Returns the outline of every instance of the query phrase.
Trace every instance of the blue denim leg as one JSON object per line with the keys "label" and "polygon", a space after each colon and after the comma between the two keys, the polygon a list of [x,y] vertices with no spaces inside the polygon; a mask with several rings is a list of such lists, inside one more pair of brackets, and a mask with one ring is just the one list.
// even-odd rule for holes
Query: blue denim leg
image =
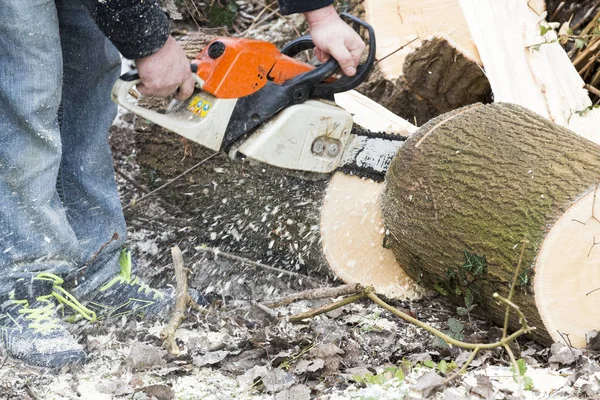
{"label": "blue denim leg", "polygon": [[62,64],[57,15],[54,0],[0,0],[0,226],[0,293],[10,290],[13,280],[27,272],[50,270],[65,272],[80,262],[80,254],[75,233],[68,222],[65,211],[55,188],[62,151],[57,115],[62,89]]}
{"label": "blue denim leg", "polygon": [[[114,177],[113,160],[108,140],[108,130],[116,115],[117,107],[111,100],[110,93],[112,86],[119,76],[121,63],[119,52],[96,26],[81,0],[57,0],[64,68],[61,117],[60,121],[63,152],[59,176],[58,191],[66,210],[68,219],[77,237],[84,260],[95,259],[86,269],[84,281],[80,279],[74,293],[81,295],[87,293],[114,276],[119,270],[118,257],[126,239],[126,227]],[[116,232],[118,238],[106,246]],[[92,8],[96,0],[87,5]]]}
{"label": "blue denim leg", "polygon": [[[64,275],[82,267],[116,231],[120,238],[102,251],[93,264],[88,267],[80,291],[88,290],[109,278],[118,270],[117,259],[119,251],[125,240],[125,226],[112,173],[112,161],[107,141],[107,131],[115,112],[109,94],[112,83],[118,74],[118,55],[94,25],[85,9],[75,1],[56,2],[52,0],[0,0],[0,294],[10,290],[14,279],[41,271],[50,271]],[[63,100],[60,127],[58,117],[62,95]]]}

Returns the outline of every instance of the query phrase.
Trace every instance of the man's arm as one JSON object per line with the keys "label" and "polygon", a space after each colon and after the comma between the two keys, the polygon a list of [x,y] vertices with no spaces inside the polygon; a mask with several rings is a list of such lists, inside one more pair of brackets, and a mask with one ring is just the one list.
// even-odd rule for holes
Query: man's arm
{"label": "man's arm", "polygon": [[304,13],[309,25],[310,32],[316,47],[315,52],[320,61],[325,62],[331,55],[335,58],[346,75],[350,76],[354,75],[362,54],[365,48],[364,42],[354,30],[341,19],[331,4],[333,0],[279,0],[280,9],[283,14],[296,13]]}
{"label": "man's arm", "polygon": [[156,0],[97,0],[96,19],[100,28],[125,57],[136,61],[136,66],[142,83],[136,87],[144,95],[165,97],[176,92],[179,99],[185,99],[193,93],[194,81],[191,75],[189,63],[184,51],[170,34],[169,21]]}

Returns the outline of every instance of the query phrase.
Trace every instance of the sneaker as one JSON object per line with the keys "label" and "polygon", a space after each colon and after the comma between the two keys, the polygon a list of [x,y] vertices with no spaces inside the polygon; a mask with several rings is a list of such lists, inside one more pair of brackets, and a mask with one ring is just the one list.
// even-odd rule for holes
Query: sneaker
{"label": "sneaker", "polygon": [[[80,308],[80,304],[61,287],[62,280],[54,274],[43,273],[27,281],[23,279],[17,281],[14,288],[0,307],[0,340],[9,355],[28,364],[48,368],[57,369],[69,364],[80,364],[85,361],[86,355],[83,348],[65,328],[61,323],[58,312],[63,308],[63,300],[69,304],[75,305],[75,309]],[[86,318],[94,318],[93,314],[84,312]]]}
{"label": "sneaker", "polygon": [[[124,249],[119,258],[121,269],[119,274],[102,286],[87,304],[87,307],[96,313],[98,319],[105,319],[119,317],[124,315],[142,318],[146,317],[159,318],[166,316],[174,307],[176,294],[174,289],[155,289],[144,283],[139,277],[132,275],[132,260],[130,251]],[[189,293],[193,300],[200,304],[203,299],[196,290],[190,289]]]}

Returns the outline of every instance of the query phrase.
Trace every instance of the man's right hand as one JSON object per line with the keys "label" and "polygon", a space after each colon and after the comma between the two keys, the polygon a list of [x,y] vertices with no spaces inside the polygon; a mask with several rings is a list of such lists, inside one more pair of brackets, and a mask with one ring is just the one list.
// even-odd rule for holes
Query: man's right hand
{"label": "man's right hand", "polygon": [[195,82],[190,69],[190,64],[183,50],[172,36],[169,37],[161,49],[149,56],[135,60],[138,73],[142,82],[136,86],[142,95],[147,96],[165,97],[175,94],[176,99],[183,100],[191,96],[194,90],[194,86]]}

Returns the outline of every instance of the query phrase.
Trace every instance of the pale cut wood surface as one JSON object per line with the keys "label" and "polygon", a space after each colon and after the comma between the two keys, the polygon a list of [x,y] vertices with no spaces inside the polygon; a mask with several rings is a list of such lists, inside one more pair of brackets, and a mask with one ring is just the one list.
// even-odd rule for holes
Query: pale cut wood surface
{"label": "pale cut wood surface", "polygon": [[540,44],[556,39],[556,35],[553,31],[546,33],[544,37],[540,35],[540,23],[544,22],[545,14],[531,9],[525,0],[459,0],[472,36],[476,44],[485,70],[493,91],[495,101],[519,104],[560,125],[568,128],[596,143],[600,143],[600,110],[592,110],[578,115],[592,104],[582,80],[562,47],[557,43]]}
{"label": "pale cut wood surface", "polygon": [[[373,285],[377,292],[392,298],[405,299],[416,299],[422,295],[423,290],[409,278],[397,262],[392,251],[383,247],[384,231],[380,207],[380,197],[384,184],[336,172],[328,185],[321,211],[321,240],[323,252],[330,267],[339,278],[348,283],[359,283],[365,286]],[[335,95],[338,104],[354,115],[354,122],[374,132],[383,131],[407,136],[416,130],[415,126],[409,123],[368,98],[355,91],[351,91]]]}
{"label": "pale cut wood surface", "polygon": [[534,292],[538,309],[548,331],[555,341],[562,341],[561,333],[567,334],[573,346],[581,348],[586,346],[585,334],[600,327],[600,274],[597,269],[600,264],[600,220],[600,199],[593,190],[570,207],[567,211],[554,225],[544,241],[535,264]]}
{"label": "pale cut wood surface", "polygon": [[364,4],[366,21],[370,23],[374,28],[377,40],[377,59],[382,58],[415,38],[419,39],[394,55],[383,61],[379,65],[386,79],[394,79],[402,75],[402,67],[406,56],[422,45],[422,41],[433,36],[441,36],[462,52],[467,57],[479,63],[477,48],[471,39],[468,27],[462,13],[458,0],[365,0]]}

